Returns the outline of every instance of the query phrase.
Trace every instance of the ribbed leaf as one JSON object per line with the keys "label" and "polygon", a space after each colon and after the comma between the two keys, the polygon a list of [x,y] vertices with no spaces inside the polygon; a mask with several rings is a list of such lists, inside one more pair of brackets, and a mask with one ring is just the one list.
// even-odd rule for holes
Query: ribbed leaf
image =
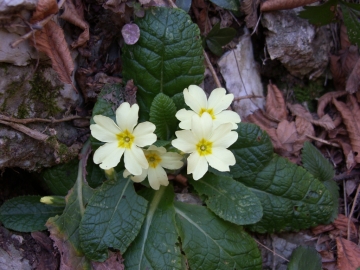
{"label": "ribbed leaf", "polygon": [[307,19],[310,23],[315,25],[318,26],[325,25],[331,23],[335,18],[335,12],[338,2],[338,0],[330,0],[325,3],[321,5],[317,6],[305,6],[303,11],[300,11],[299,16],[300,18]]}
{"label": "ribbed leaf", "polygon": [[147,201],[137,194],[134,189],[132,180],[123,178],[121,173],[119,173],[116,180],[109,180],[103,183],[90,199],[87,206],[82,220],[80,226],[80,232],[81,247],[88,258],[98,261],[105,261],[108,256],[108,247],[119,249],[123,254],[139,232],[145,216]]}
{"label": "ribbed leaf", "polygon": [[162,140],[167,140],[171,138],[174,134],[177,128],[178,122],[175,116],[176,112],[176,108],[175,104],[171,98],[164,94],[160,93],[154,98],[150,110],[150,120],[156,127],[155,134]]}
{"label": "ribbed leaf", "polygon": [[319,254],[314,248],[301,246],[294,250],[291,256],[290,261],[288,265],[288,270],[321,270],[322,268],[321,256]]}
{"label": "ribbed leaf", "polygon": [[65,207],[55,207],[51,205],[47,205],[40,202],[41,196],[21,196],[9,200],[4,203],[0,208],[0,220],[6,228],[17,231],[22,232],[28,232],[41,231],[46,229],[45,224],[48,218],[61,214]]}
{"label": "ribbed leaf", "polygon": [[202,206],[185,204],[180,202],[174,202],[176,214],[176,222],[182,243],[182,248],[184,251],[191,269],[202,270],[220,270],[224,269],[229,270],[240,269],[244,270],[247,269],[252,270],[261,269],[261,258],[260,253],[254,240],[240,227],[220,219],[206,208]]}
{"label": "ribbed leaf", "polygon": [[210,173],[207,173],[203,178],[197,181],[190,180],[191,185],[195,187],[196,191],[201,195],[205,195],[205,200],[207,207],[220,217],[235,224],[242,225],[252,224],[260,220],[262,216],[262,207],[260,202],[256,195],[252,192],[244,185],[241,183],[236,181],[229,177],[217,176]]}
{"label": "ribbed leaf", "polygon": [[298,230],[310,227],[328,221],[332,213],[333,207],[332,197],[328,189],[318,180],[303,168],[292,163],[286,159],[275,155],[269,164],[259,172],[255,178],[249,177],[245,174],[241,177],[237,179],[244,184],[257,195],[262,204],[263,210],[263,217],[259,222],[254,225],[248,226],[253,230],[260,232],[269,232],[287,230]]}
{"label": "ribbed leaf", "polygon": [[122,58],[123,62],[123,75],[125,80],[133,79],[135,84],[138,88],[137,95],[137,100],[141,110],[141,119],[148,119],[151,104],[155,96],[159,93],[163,93],[171,97],[176,94],[181,92],[191,84],[198,84],[203,80],[204,68],[203,55],[200,36],[200,32],[196,24],[193,24],[188,14],[180,9],[158,7],[154,7],[147,10],[144,18],[137,18],[135,21],[140,29],[140,40],[134,45],[124,45]]}
{"label": "ribbed leaf", "polygon": [[175,217],[175,213],[173,205],[174,193],[172,185],[167,186],[169,187],[162,187],[157,191],[148,189],[142,195],[149,201],[149,205],[145,220],[139,234],[130,246],[124,255],[126,269],[132,270],[133,269],[177,269],[182,270],[182,258],[180,248],[178,242],[178,235],[176,231]]}
{"label": "ribbed leaf", "polygon": [[342,11],[344,23],[347,29],[347,32],[350,42],[355,45],[359,46],[360,44],[360,29],[359,31],[360,25],[359,19],[360,17],[360,5],[358,4],[352,3],[348,3],[341,1],[340,2],[340,3]]}

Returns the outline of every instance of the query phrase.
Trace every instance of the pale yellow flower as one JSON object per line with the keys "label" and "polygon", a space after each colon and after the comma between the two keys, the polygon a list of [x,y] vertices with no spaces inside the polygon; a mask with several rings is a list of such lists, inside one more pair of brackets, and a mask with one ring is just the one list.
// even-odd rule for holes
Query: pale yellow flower
{"label": "pale yellow flower", "polygon": [[130,103],[123,102],[116,111],[116,123],[108,117],[100,115],[97,115],[93,117],[95,124],[90,125],[91,133],[94,138],[105,143],[95,151],[93,159],[94,159],[94,163],[99,164],[102,169],[109,169],[115,167],[119,163],[122,156],[124,153],[124,158],[125,168],[134,175],[139,175],[142,173],[142,169],[147,169],[149,165],[143,151],[140,147],[151,145],[156,141],[156,135],[153,133],[155,129],[155,125],[149,122],[145,122],[137,124],[139,107],[136,103],[130,107]]}
{"label": "pale yellow flower", "polygon": [[192,110],[180,109],[176,114],[177,119],[181,121],[179,125],[182,129],[191,129],[191,120],[193,115],[197,115],[201,116],[205,112],[209,113],[213,121],[214,128],[215,128],[222,124],[227,123],[232,123],[232,129],[237,129],[237,124],[241,121],[240,117],[237,113],[230,110],[226,110],[230,105],[234,98],[233,94],[226,94],[226,90],[223,88],[217,88],[212,91],[208,100],[205,93],[200,87],[194,85],[190,85],[188,89],[187,88],[183,91],[185,102]]}
{"label": "pale yellow flower", "polygon": [[[172,152],[167,152],[164,147],[157,147],[153,145],[146,150],[143,150],[149,165],[148,169],[143,169],[142,174],[137,176],[131,176],[130,178],[135,182],[142,182],[147,176],[151,187],[156,190],[160,189],[160,185],[167,186],[169,183],[167,175],[164,168],[172,170],[178,169],[183,166],[182,157],[180,154]],[[129,171],[125,170],[123,175],[126,177],[130,175]]]}
{"label": "pale yellow flower", "polygon": [[188,158],[187,171],[188,174],[193,174],[194,181],[200,179],[208,170],[208,165],[220,171],[229,171],[229,166],[235,164],[236,160],[232,152],[226,149],[237,140],[238,136],[237,132],[232,131],[232,124],[230,123],[223,124],[214,129],[212,118],[206,111],[201,116],[195,115],[192,118],[191,130],[182,130],[176,132],[177,139],[172,141],[172,145],[178,149],[186,153],[190,153]]}

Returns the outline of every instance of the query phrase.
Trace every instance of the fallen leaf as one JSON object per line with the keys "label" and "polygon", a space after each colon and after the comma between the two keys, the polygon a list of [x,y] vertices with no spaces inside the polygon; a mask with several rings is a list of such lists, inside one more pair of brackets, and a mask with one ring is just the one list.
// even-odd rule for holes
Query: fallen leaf
{"label": "fallen leaf", "polygon": [[[341,236],[347,237],[348,226],[349,218],[344,215],[340,214],[339,214],[337,218],[335,219],[333,223],[336,229],[337,229],[341,232]],[[350,222],[350,236],[354,238],[357,238],[357,229],[352,219]],[[340,232],[339,234],[336,236],[340,236]]]}
{"label": "fallen leaf", "polygon": [[309,121],[311,121],[313,118],[310,112],[305,108],[302,105],[298,104],[289,104],[288,102],[287,106],[293,115],[299,116],[304,118],[308,120]]}
{"label": "fallen leaf", "polygon": [[245,0],[241,3],[241,7],[242,11],[246,14],[245,20],[247,28],[255,28],[258,20],[258,12],[257,14],[258,7],[260,3],[260,0]]}
{"label": "fallen leaf", "polygon": [[360,164],[360,119],[357,117],[360,113],[360,109],[358,104],[354,96],[348,94],[349,101],[349,105],[342,102],[338,101],[334,98],[331,100],[341,115],[343,119],[345,125],[348,132],[350,141],[354,155],[355,161]]}
{"label": "fallen leaf", "polygon": [[341,49],[345,49],[351,46],[351,42],[349,40],[347,32],[347,29],[344,23],[342,23],[340,29],[340,37]]}
{"label": "fallen leaf", "polygon": [[125,266],[123,264],[123,259],[120,253],[121,252],[109,252],[109,257],[106,261],[102,262],[98,262],[94,261],[91,262],[93,269],[94,270],[110,270],[108,269],[124,270],[125,268]]}
{"label": "fallen leaf", "polygon": [[65,83],[72,84],[71,75],[74,68],[74,64],[67,44],[64,35],[63,30],[53,21],[49,21],[42,30],[36,32],[35,35],[36,46],[39,51],[43,52],[51,59],[52,67],[56,72],[59,76],[60,80]]}
{"label": "fallen leaf", "polygon": [[47,17],[53,14],[55,14],[59,11],[57,1],[55,0],[39,0],[37,3],[36,9],[32,16],[30,20],[30,23],[34,24],[35,23],[42,20]]}
{"label": "fallen leaf", "polygon": [[308,135],[313,136],[315,136],[315,132],[312,124],[306,119],[302,117],[298,116],[297,116],[295,121],[296,131],[297,131],[299,135],[304,136]]}
{"label": "fallen leaf", "polygon": [[357,187],[357,181],[353,179],[350,179],[345,182],[345,187],[346,193],[349,197],[352,194]]}
{"label": "fallen leaf", "polygon": [[274,11],[278,10],[291,9],[302,6],[310,4],[319,1],[317,0],[268,0],[266,1],[261,3],[260,7],[260,11],[264,12],[269,11]]}
{"label": "fallen leaf", "polygon": [[128,80],[126,84],[124,93],[125,99],[130,105],[137,103],[136,97],[137,89],[138,89],[134,84],[133,80]]}
{"label": "fallen leaf", "polygon": [[289,122],[286,120],[282,120],[279,124],[277,129],[276,132],[278,138],[282,145],[283,145],[290,151],[288,152],[292,152],[293,148],[292,145],[298,138],[295,122]]}
{"label": "fallen leaf", "polygon": [[312,124],[320,126],[324,128],[328,131],[332,130],[337,126],[328,114],[326,114],[318,120],[311,120],[311,122]]}
{"label": "fallen leaf", "polygon": [[348,93],[345,91],[337,91],[335,92],[329,92],[320,97],[318,100],[317,114],[320,118],[324,116],[325,114],[324,110],[327,105],[331,102],[333,98],[337,98],[346,94]]}
{"label": "fallen leaf", "polygon": [[360,247],[354,243],[343,238],[339,237],[336,238],[337,248],[337,253],[338,257],[337,264],[339,270],[356,270],[359,266],[360,268]]}
{"label": "fallen leaf", "polygon": [[268,92],[267,92],[265,109],[268,116],[279,121],[281,121],[287,118],[287,111],[284,98],[282,92],[278,89],[276,85],[269,83],[267,87]]}
{"label": "fallen leaf", "polygon": [[83,14],[79,14],[76,7],[72,1],[71,0],[67,0],[64,4],[64,11],[61,15],[60,18],[61,18],[67,21],[83,30],[83,31],[78,38],[78,39],[71,44],[72,48],[75,48],[84,45],[89,39],[89,27],[88,23],[84,20]]}
{"label": "fallen leaf", "polygon": [[347,170],[350,171],[355,167],[356,163],[354,155],[352,148],[350,144],[347,140],[348,140],[348,137],[342,137],[344,136],[333,139],[329,141],[339,144],[341,146],[343,153],[345,157],[345,161]]}
{"label": "fallen leaf", "polygon": [[359,90],[360,82],[360,59],[358,59],[358,60],[352,71],[349,76],[346,83],[346,91],[352,94],[358,91]]}

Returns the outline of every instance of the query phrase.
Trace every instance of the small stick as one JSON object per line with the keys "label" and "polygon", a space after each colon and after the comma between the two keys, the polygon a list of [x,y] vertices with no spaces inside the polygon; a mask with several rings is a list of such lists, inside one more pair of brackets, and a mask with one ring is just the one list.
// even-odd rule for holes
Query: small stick
{"label": "small stick", "polygon": [[34,122],[42,122],[53,123],[57,123],[74,120],[75,119],[90,119],[90,117],[84,117],[78,116],[76,115],[67,117],[60,119],[51,119],[35,118],[19,119],[10,117],[3,115],[0,114],[0,120],[4,120],[10,122],[22,124],[26,124]]}
{"label": "small stick", "polygon": [[33,138],[34,139],[41,141],[46,141],[49,137],[49,136],[39,132],[39,131],[34,130],[27,127],[23,125],[15,123],[4,121],[0,120],[0,124],[3,124],[11,127]]}
{"label": "small stick", "polygon": [[360,191],[360,183],[357,188],[356,194],[354,199],[352,207],[348,218],[347,231],[347,240],[350,240],[350,235],[351,231],[350,224],[351,220],[355,207],[357,203],[357,199]]}
{"label": "small stick", "polygon": [[332,143],[328,141],[309,135],[306,135],[307,137],[320,142],[325,144],[333,146],[338,148],[342,148],[341,147],[340,145],[336,143]]}
{"label": "small stick", "polygon": [[205,58],[207,65],[210,70],[210,72],[211,72],[215,82],[218,88],[221,88],[222,87],[217,75],[214,69],[206,52],[203,49],[203,54]]}
{"label": "small stick", "polygon": [[255,242],[269,251],[273,253],[274,256],[277,256],[288,262],[289,262],[289,260],[282,256],[278,254],[273,250],[272,250],[260,242],[254,238]]}

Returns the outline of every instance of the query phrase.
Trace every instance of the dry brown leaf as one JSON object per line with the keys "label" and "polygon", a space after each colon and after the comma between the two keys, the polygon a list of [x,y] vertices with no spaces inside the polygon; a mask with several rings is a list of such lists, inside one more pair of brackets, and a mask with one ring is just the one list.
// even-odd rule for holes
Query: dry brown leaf
{"label": "dry brown leaf", "polygon": [[302,117],[308,120],[309,121],[311,121],[313,118],[310,112],[305,108],[302,105],[298,104],[289,104],[288,102],[287,106],[293,115]]}
{"label": "dry brown leaf", "polygon": [[342,125],[338,127],[333,129],[328,132],[328,136],[330,139],[334,139],[340,135],[347,135],[347,131],[343,125]]}
{"label": "dry brown leaf", "polygon": [[345,49],[351,46],[351,42],[349,40],[347,32],[347,29],[344,23],[342,23],[340,29],[340,37],[341,49]]}
{"label": "dry brown leaf", "polygon": [[[103,4],[103,8],[106,9],[108,9],[115,13],[123,14],[125,11],[125,1],[113,0],[108,0]],[[151,1],[149,1],[146,3],[143,2],[142,4],[147,4]]]}
{"label": "dry brown leaf", "polygon": [[123,260],[121,256],[120,252],[109,252],[109,257],[106,261],[102,262],[98,262],[94,261],[91,262],[93,269],[94,270],[110,270],[108,269],[124,270],[125,268],[125,266],[123,264]]}
{"label": "dry brown leaf", "polygon": [[[340,214],[339,214],[337,218],[335,219],[333,223],[336,229],[337,229],[341,232],[336,236],[342,236],[347,237],[348,225],[349,218],[344,215]],[[351,219],[350,223],[350,227],[351,237],[357,238],[357,229],[353,221]]]}
{"label": "dry brown leaf", "polygon": [[244,0],[241,5],[241,9],[243,10],[246,15],[245,20],[247,28],[255,28],[256,24],[257,24],[258,18],[257,10],[260,3],[260,0]]}
{"label": "dry brown leaf", "polygon": [[269,83],[267,87],[268,91],[266,99],[266,112],[268,116],[279,121],[285,120],[287,117],[287,111],[284,98],[283,95],[276,85],[274,84]]}
{"label": "dry brown leaf", "polygon": [[291,9],[302,6],[306,5],[311,4],[318,1],[319,0],[268,0],[260,4],[260,9],[262,12],[271,11],[282,10],[287,9]]}
{"label": "dry brown leaf", "polygon": [[355,98],[351,95],[348,95],[351,106],[347,105],[342,102],[338,101],[334,98],[332,102],[340,113],[343,119],[345,125],[348,132],[350,141],[355,158],[356,163],[360,163],[360,120],[358,116],[360,113],[360,109],[358,104]]}
{"label": "dry brown leaf", "polygon": [[125,99],[130,105],[137,103],[136,96],[137,91],[138,89],[135,85],[132,79],[130,80],[128,80],[126,84],[124,93]]}
{"label": "dry brown leaf", "polygon": [[311,123],[322,127],[326,129],[328,131],[333,130],[336,126],[334,122],[330,117],[328,114],[326,114],[318,120],[312,120]]}
{"label": "dry brown leaf", "polygon": [[320,118],[324,116],[325,114],[324,110],[327,105],[331,102],[333,98],[337,98],[346,94],[348,93],[345,91],[337,91],[335,92],[329,92],[325,94],[319,98],[318,103],[317,113]]}
{"label": "dry brown leaf", "polygon": [[79,14],[76,7],[72,1],[71,0],[67,0],[64,4],[64,11],[60,17],[61,18],[69,22],[83,30],[83,31],[78,38],[78,39],[71,44],[72,48],[75,48],[84,45],[89,39],[89,26],[82,16],[83,16],[83,13]]}
{"label": "dry brown leaf", "polygon": [[339,137],[337,138],[329,141],[339,144],[341,146],[343,153],[345,157],[346,167],[348,171],[351,171],[353,167],[354,168],[356,164],[353,151],[351,146],[349,142],[346,140],[349,138],[345,137]]}
{"label": "dry brown leaf", "polygon": [[284,120],[280,122],[276,131],[277,136],[279,140],[289,151],[291,153],[293,149],[292,145],[298,140],[298,136],[296,128],[295,122],[289,122],[286,120]]}
{"label": "dry brown leaf", "polygon": [[346,84],[346,88],[345,90],[351,94],[352,94],[358,91],[359,90],[360,82],[360,58],[359,58],[350,75],[347,80]]}
{"label": "dry brown leaf", "polygon": [[53,14],[55,14],[59,11],[57,1],[55,0],[39,0],[37,4],[35,12],[33,14],[31,20],[30,18],[30,23],[34,23],[40,21],[49,16]]}
{"label": "dry brown leaf", "polygon": [[49,21],[42,30],[35,33],[35,39],[38,50],[44,52],[51,60],[52,64],[52,68],[56,71],[59,76],[60,80],[65,83],[72,84],[71,74],[74,69],[74,64],[68,48],[68,44],[66,43],[63,31],[54,21]]}
{"label": "dry brown leaf", "polygon": [[299,135],[301,136],[305,135],[315,136],[315,132],[312,124],[306,119],[302,117],[298,116],[297,115],[295,122],[296,129]]}
{"label": "dry brown leaf", "polygon": [[337,253],[338,257],[337,264],[339,270],[356,270],[359,266],[360,268],[360,247],[354,243],[340,237],[336,237],[337,249]]}

